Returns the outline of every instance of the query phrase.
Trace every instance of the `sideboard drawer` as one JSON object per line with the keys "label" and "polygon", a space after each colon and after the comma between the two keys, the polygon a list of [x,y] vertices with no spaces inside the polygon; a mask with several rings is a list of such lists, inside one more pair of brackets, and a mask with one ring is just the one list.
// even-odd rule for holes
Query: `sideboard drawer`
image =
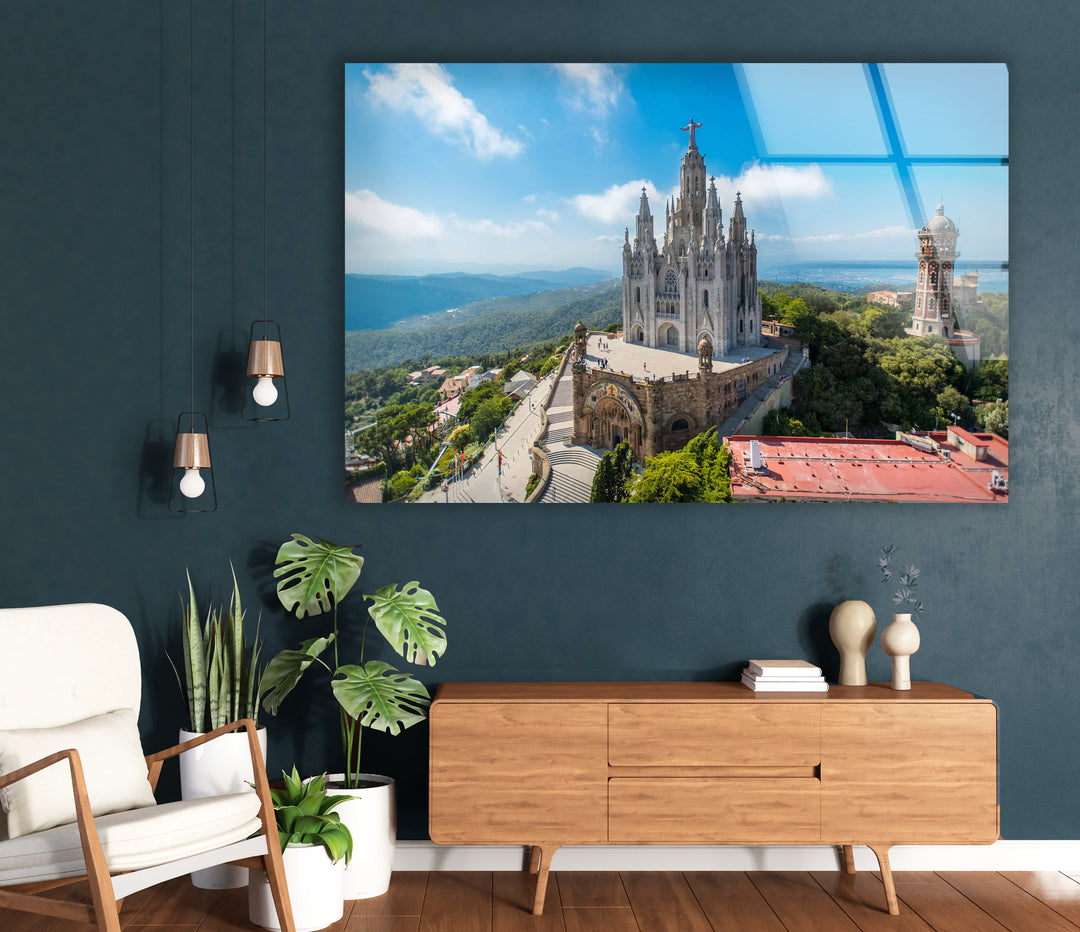
{"label": "sideboard drawer", "polygon": [[820,707],[818,703],[780,703],[748,702],[719,704],[705,703],[613,703],[608,705],[609,738],[608,757],[612,766],[817,766],[821,761],[820,732]]}
{"label": "sideboard drawer", "polygon": [[615,844],[681,843],[686,844],[786,844],[817,843],[820,838],[820,781],[814,778],[708,778],[688,777],[664,778],[614,777],[608,782],[609,822],[609,842]]}

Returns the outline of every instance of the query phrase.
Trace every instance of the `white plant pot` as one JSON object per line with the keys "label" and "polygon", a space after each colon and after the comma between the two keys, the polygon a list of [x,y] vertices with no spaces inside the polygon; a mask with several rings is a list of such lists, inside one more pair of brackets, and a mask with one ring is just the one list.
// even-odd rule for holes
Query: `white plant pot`
{"label": "white plant pot", "polygon": [[[296,932],[315,932],[331,925],[342,918],[344,901],[343,888],[345,866],[344,859],[334,865],[323,846],[315,844],[290,844],[282,854]],[[281,930],[267,876],[264,871],[251,869],[248,898],[250,920],[257,925],[274,932]]]}
{"label": "white plant pot", "polygon": [[[247,732],[242,731],[224,735],[179,755],[182,799],[192,799],[254,791],[247,781],[254,781]],[[191,876],[194,886],[204,889],[228,889],[245,886],[248,882],[248,870],[234,865],[223,864],[193,872]],[[266,728],[259,728],[257,733],[264,761],[266,757]],[[181,729],[178,737],[181,743],[202,735]]]}
{"label": "white plant pot", "polygon": [[[396,817],[395,788],[393,779],[379,775],[362,773],[356,775],[358,780],[376,783],[374,787],[355,789],[327,788],[331,795],[347,795],[353,798],[339,805],[335,810],[352,835],[354,843],[352,858],[345,872],[345,899],[350,900],[371,898],[385,894],[389,887],[396,840]],[[328,784],[344,783],[344,774],[333,774],[328,777]]]}

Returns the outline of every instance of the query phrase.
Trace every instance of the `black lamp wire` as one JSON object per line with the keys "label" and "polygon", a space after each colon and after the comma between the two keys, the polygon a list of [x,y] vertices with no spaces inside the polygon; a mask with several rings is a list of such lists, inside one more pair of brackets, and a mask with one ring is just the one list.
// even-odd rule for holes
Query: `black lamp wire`
{"label": "black lamp wire", "polygon": [[[194,339],[195,319],[194,315],[195,295],[195,255],[194,214],[195,210],[194,187],[195,176],[194,159],[194,0],[190,1],[190,34],[189,55],[190,59],[189,84],[190,174],[190,379],[190,411],[194,412]],[[195,433],[194,419],[192,416],[190,430]]]}
{"label": "black lamp wire", "polygon": [[269,208],[267,142],[268,114],[267,75],[268,43],[267,14],[267,0],[263,0],[263,160],[263,212],[264,304],[264,330],[263,339],[267,340],[268,296],[268,222]]}

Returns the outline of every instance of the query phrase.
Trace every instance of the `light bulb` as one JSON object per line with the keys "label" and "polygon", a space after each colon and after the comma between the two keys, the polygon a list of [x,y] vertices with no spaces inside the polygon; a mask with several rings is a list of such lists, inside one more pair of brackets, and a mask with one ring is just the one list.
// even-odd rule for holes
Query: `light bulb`
{"label": "light bulb", "polygon": [[179,486],[180,491],[186,498],[197,498],[202,495],[205,490],[205,482],[202,477],[199,469],[194,468],[184,469],[184,474],[180,481]]}
{"label": "light bulb", "polygon": [[274,384],[273,378],[269,376],[263,376],[258,378],[252,396],[255,403],[261,406],[266,407],[274,404],[278,397],[278,392]]}

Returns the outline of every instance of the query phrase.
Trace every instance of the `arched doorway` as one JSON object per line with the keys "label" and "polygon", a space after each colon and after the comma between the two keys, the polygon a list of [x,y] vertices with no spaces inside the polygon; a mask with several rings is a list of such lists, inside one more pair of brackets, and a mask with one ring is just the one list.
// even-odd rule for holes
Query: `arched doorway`
{"label": "arched doorway", "polygon": [[641,454],[641,433],[640,424],[633,419],[624,404],[617,398],[611,395],[607,395],[599,400],[593,413],[591,425],[591,445],[595,448],[612,449],[623,441],[629,442],[633,451],[635,459],[639,459]]}
{"label": "arched doorway", "polygon": [[639,324],[634,324],[631,331],[631,339],[633,342],[644,343],[644,332],[643,327]]}

